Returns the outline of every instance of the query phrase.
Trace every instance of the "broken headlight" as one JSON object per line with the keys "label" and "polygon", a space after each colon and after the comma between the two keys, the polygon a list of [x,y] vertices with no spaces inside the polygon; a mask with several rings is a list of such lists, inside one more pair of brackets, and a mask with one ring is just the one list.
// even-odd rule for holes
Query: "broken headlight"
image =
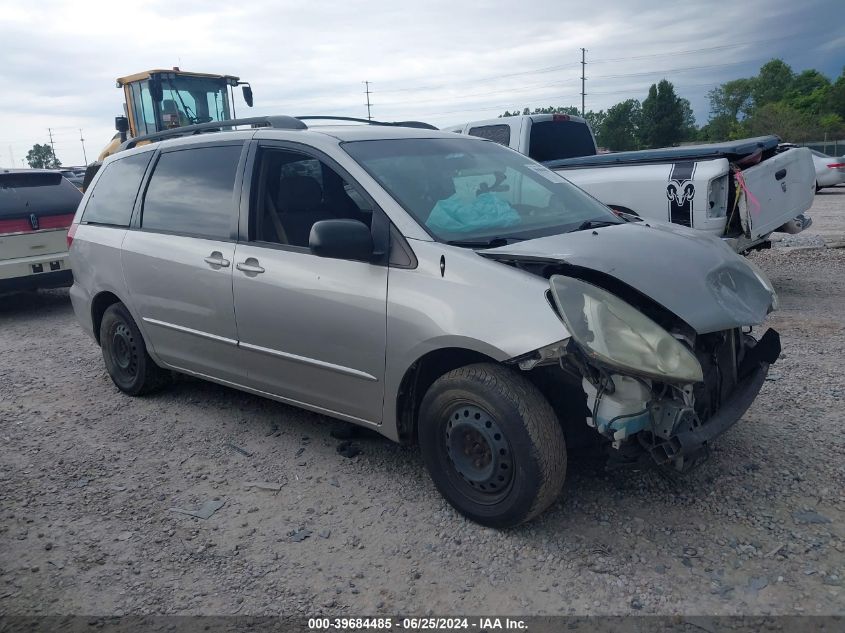
{"label": "broken headlight", "polygon": [[664,329],[635,308],[616,296],[594,285],[572,278],[554,274],[550,279],[552,296],[572,337],[588,356],[604,364],[656,379],[686,382],[696,382],[704,380],[701,365],[691,351]]}

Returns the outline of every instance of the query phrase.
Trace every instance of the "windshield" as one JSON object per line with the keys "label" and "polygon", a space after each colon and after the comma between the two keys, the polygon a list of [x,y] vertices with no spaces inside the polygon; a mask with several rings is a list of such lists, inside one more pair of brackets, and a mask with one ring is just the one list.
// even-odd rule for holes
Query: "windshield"
{"label": "windshield", "polygon": [[362,166],[431,234],[440,241],[520,240],[556,234],[576,229],[588,221],[615,223],[620,222],[609,209],[555,173],[530,159],[495,143],[463,138],[434,138],[345,142],[342,147]]}
{"label": "windshield", "polygon": [[[148,81],[138,82],[132,85],[135,118],[139,129],[139,134],[151,133],[162,130],[189,125],[230,119],[228,94],[226,80],[184,76],[169,78],[164,75],[161,79],[162,93],[162,101],[156,102],[152,99]],[[155,125],[158,118],[160,126]]]}

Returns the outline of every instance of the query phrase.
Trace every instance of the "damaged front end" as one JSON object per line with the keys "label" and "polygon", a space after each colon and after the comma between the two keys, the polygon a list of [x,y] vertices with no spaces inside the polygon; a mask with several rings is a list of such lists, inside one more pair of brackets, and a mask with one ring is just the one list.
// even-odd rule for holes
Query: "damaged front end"
{"label": "damaged front end", "polygon": [[566,275],[550,275],[550,299],[571,335],[567,340],[515,360],[523,371],[554,364],[579,383],[586,397],[586,422],[616,449],[617,462],[637,461],[646,454],[656,463],[685,473],[706,458],[710,442],[740,419],[758,394],[770,366],[780,355],[779,334],[770,328],[758,342],[740,326],[700,335],[680,319],[664,312],[648,314],[600,286]]}

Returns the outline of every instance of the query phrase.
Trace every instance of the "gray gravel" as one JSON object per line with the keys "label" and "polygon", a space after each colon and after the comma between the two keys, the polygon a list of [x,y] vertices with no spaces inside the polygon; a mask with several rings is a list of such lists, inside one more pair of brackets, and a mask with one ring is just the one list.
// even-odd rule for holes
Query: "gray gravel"
{"label": "gray gravel", "polygon": [[[819,248],[845,236],[845,187],[817,195],[812,232],[822,236],[752,255],[774,280],[783,306],[769,321],[783,336],[784,354],[746,418],[720,441],[710,462],[681,482],[670,481],[653,472],[604,472],[595,458],[574,456],[564,494],[551,510],[527,526],[501,533],[461,519],[436,493],[416,452],[372,436],[354,438],[362,453],[349,459],[338,453],[333,420],[214,385],[182,377],[169,392],[135,400],[119,394],[105,374],[99,350],[75,323],[65,290],[0,298],[0,614],[230,614],[506,613],[511,614],[840,614],[845,612],[845,381],[841,372],[845,342],[845,248]],[[197,511],[205,506],[212,514],[203,520],[173,510]]]}

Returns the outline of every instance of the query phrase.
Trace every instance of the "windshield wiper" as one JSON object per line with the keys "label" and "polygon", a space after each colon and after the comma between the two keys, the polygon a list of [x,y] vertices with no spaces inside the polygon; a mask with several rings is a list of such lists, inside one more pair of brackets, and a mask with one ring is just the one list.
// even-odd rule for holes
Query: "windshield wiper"
{"label": "windshield wiper", "polygon": [[455,246],[474,248],[493,248],[507,245],[510,243],[518,241],[522,241],[522,238],[496,236],[490,238],[474,240],[469,239],[465,240],[449,240],[445,243]]}
{"label": "windshield wiper", "polygon": [[585,230],[593,228],[599,228],[613,225],[622,224],[622,222],[600,219],[591,219],[583,222],[577,227],[568,232],[573,232]]}

